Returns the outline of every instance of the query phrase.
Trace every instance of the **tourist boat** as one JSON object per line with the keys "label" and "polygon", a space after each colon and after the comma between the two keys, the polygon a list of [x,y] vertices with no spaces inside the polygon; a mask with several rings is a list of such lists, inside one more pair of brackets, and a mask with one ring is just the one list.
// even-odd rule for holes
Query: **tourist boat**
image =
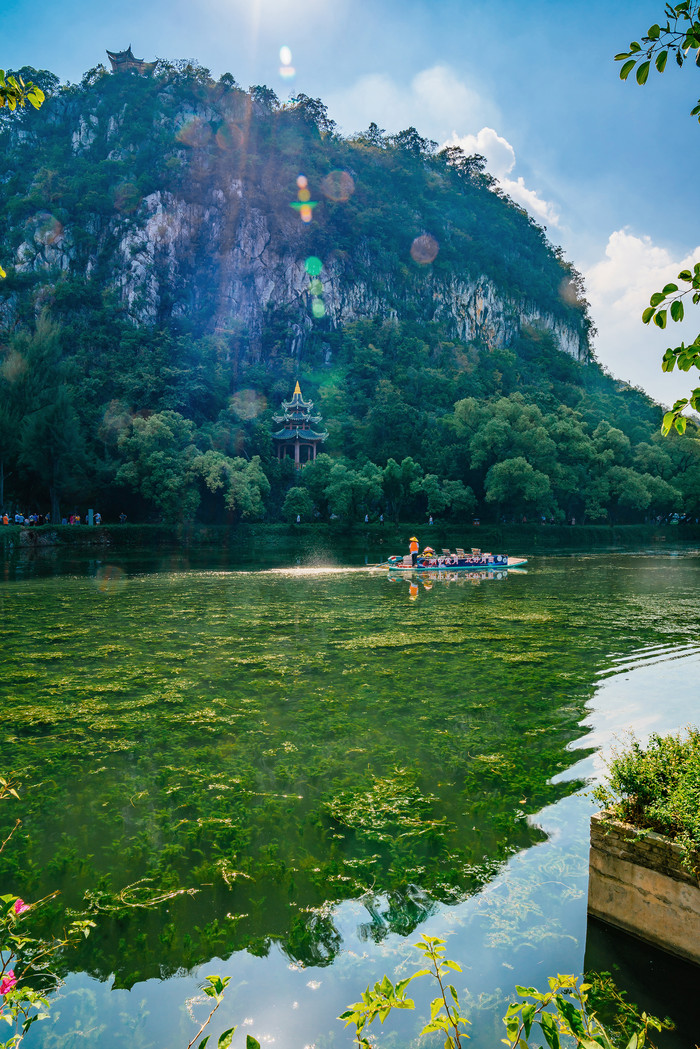
{"label": "tourist boat", "polygon": [[429,549],[418,555],[414,566],[411,555],[389,557],[384,566],[393,571],[418,571],[423,572],[488,570],[493,571],[519,567],[527,564],[527,559],[520,557],[510,557],[504,554],[492,554],[473,547],[468,553],[459,547],[454,552],[443,549],[440,556]]}

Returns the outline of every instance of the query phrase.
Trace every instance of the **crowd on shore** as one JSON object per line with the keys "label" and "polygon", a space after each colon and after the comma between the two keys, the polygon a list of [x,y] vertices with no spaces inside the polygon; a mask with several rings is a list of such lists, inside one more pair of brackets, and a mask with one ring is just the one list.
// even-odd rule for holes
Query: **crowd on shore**
{"label": "crowd on shore", "polygon": [[[18,510],[13,516],[5,510],[0,517],[0,524],[5,526],[13,524],[29,527],[47,525],[53,523],[50,511],[45,514],[36,513],[24,514]],[[59,523],[63,525],[71,525],[92,524],[98,526],[102,525],[102,516],[100,511],[92,512],[92,520],[89,515],[82,516],[76,512],[67,517],[62,517]],[[128,518],[122,512],[119,516],[119,523],[124,524]]]}

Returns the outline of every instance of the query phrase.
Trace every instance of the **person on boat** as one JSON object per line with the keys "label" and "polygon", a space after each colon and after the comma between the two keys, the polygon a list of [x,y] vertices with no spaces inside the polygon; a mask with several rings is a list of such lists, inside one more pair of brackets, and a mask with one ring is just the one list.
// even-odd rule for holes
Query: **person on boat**
{"label": "person on boat", "polygon": [[431,546],[426,546],[423,551],[423,557],[432,557],[435,555],[435,551]]}
{"label": "person on boat", "polygon": [[419,542],[416,536],[410,538],[410,543],[409,550],[411,555],[412,561],[413,566],[416,566],[418,553],[419,549]]}

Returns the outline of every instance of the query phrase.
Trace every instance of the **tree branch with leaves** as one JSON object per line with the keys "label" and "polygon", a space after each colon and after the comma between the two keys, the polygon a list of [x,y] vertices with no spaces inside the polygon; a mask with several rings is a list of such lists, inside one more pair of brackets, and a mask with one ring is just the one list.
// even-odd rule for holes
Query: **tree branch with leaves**
{"label": "tree branch with leaves", "polygon": [[[692,59],[696,66],[700,66],[700,0],[684,0],[680,4],[665,4],[665,24],[654,23],[639,41],[631,41],[628,51],[617,54],[615,60],[623,63],[620,70],[620,78],[626,81],[634,69],[637,83],[641,86],[646,83],[653,64],[659,73],[664,73],[669,56],[673,56],[679,68]],[[676,278],[688,287],[683,288],[672,282],[651,296],[649,305],[643,312],[642,319],[645,324],[653,323],[664,330],[669,316],[673,322],[681,322],[685,317],[683,297],[691,295],[693,304],[700,303],[700,263],[696,263],[692,271],[683,269]],[[670,347],[665,351],[662,361],[662,371],[671,372],[676,366],[683,371],[689,371],[692,366],[700,369],[700,333],[691,343]],[[673,427],[680,435],[686,431],[687,419],[681,414],[687,406],[700,411],[700,387],[696,387],[688,398],[679,398],[663,416],[662,431],[666,436]],[[700,99],[690,111],[700,122]]]}

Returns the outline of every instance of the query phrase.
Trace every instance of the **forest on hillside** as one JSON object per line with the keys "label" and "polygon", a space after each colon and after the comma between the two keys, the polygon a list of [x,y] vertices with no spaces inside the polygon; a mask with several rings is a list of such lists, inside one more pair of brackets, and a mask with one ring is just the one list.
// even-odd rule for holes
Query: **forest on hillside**
{"label": "forest on hillside", "polygon": [[[98,506],[107,520],[126,510],[130,520],[217,521],[339,518],[349,522],[385,513],[399,520],[428,516],[505,519],[544,515],[559,521],[635,521],[674,514],[700,515],[700,447],[692,424],[686,435],[660,439],[661,410],[647,396],[606,374],[588,352],[591,325],[580,277],[536,223],[497,189],[481,158],[437,148],[411,128],[390,137],[375,126],[347,139],[338,134],[321,101],[302,96],[285,105],[265,86],[243,91],[228,73],[215,82],[202,67],[161,62],[154,77],[112,76],[98,66],[78,84],[61,87],[51,73],[22,70],[48,92],[43,110],[0,119],[6,169],[0,189],[0,250],[8,278],[0,283],[0,502],[2,509],[66,514]],[[296,273],[310,255],[323,261],[321,275],[307,277],[300,293],[263,302],[261,323],[220,318],[225,250],[235,254],[243,213],[261,215],[280,266]],[[318,459],[298,472],[272,448],[273,417],[298,380],[330,434]],[[154,195],[177,197],[182,220],[214,194],[226,199],[214,218],[219,254],[213,254],[207,225],[191,224],[182,240],[161,251],[146,217]],[[444,292],[456,280],[489,292],[498,321],[480,304],[479,325],[463,322]],[[300,170],[309,186],[322,189],[309,222],[301,220]],[[353,320],[333,315],[334,301],[349,300],[359,286],[365,290]],[[428,236],[439,249],[433,257],[409,249]],[[156,294],[141,299],[130,282],[134,273]],[[253,270],[234,279],[253,286]]]}

